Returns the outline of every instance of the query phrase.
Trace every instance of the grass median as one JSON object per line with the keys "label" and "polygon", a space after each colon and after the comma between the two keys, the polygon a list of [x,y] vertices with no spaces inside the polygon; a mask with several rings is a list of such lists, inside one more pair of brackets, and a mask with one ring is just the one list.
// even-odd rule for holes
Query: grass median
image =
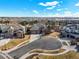
{"label": "grass median", "polygon": [[69,51],[68,53],[62,55],[52,56],[48,56],[38,55],[33,57],[32,59],[79,59],[79,55],[77,55],[77,53],[73,51]]}

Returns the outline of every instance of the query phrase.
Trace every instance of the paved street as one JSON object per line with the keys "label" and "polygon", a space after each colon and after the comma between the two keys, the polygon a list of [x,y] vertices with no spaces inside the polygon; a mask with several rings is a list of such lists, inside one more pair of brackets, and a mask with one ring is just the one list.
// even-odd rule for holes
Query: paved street
{"label": "paved street", "polygon": [[56,39],[51,38],[47,37],[45,37],[34,41],[31,43],[20,48],[13,51],[9,53],[8,54],[13,57],[16,56],[16,57],[20,57],[30,51],[34,49],[39,49],[52,50],[58,49],[62,46],[60,42]]}
{"label": "paved street", "polygon": [[0,59],[7,59],[5,55],[1,52],[0,53]]}
{"label": "paved street", "polygon": [[1,55],[0,55],[0,59],[6,59]]}

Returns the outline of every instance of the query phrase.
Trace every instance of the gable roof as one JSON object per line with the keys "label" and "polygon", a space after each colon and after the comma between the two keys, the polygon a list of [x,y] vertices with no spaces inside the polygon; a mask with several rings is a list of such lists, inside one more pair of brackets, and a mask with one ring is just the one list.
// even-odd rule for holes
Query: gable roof
{"label": "gable roof", "polygon": [[31,26],[33,27],[29,30],[35,30],[46,29],[46,26],[44,24],[38,23]]}
{"label": "gable roof", "polygon": [[6,32],[10,27],[10,26],[4,24],[0,24],[0,30],[1,28],[2,32]]}

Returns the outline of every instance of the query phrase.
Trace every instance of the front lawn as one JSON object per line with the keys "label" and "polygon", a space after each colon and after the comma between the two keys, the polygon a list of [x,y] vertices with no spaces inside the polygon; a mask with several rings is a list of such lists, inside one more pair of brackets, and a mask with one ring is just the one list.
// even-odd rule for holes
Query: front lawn
{"label": "front lawn", "polygon": [[30,35],[26,35],[25,38],[19,39],[11,39],[11,41],[6,44],[5,45],[0,47],[0,51],[1,49],[2,51],[10,49],[14,47],[23,42],[27,40],[28,43],[30,37],[28,36]]}

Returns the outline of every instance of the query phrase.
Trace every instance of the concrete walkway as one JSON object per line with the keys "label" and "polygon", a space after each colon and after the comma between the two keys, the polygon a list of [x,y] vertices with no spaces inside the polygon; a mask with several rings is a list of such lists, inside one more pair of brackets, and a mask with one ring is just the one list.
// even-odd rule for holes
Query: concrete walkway
{"label": "concrete walkway", "polygon": [[70,51],[70,49],[68,49],[68,46],[70,46],[68,42],[66,41],[67,46],[63,45],[62,41],[63,42],[60,38],[57,37],[57,38],[62,44],[62,49],[65,49],[65,51],[61,53],[53,54],[41,53],[29,53],[30,51],[19,58],[22,59],[26,59],[31,56],[34,55],[43,55],[54,56],[61,55],[66,53]]}
{"label": "concrete walkway", "polygon": [[45,55],[50,56],[54,56],[61,55],[65,54],[71,50],[67,50],[61,53],[53,54],[41,53],[28,53],[19,58],[20,59],[26,59],[31,56],[34,55],[43,55],[47,56]]}
{"label": "concrete walkway", "polygon": [[11,40],[9,39],[3,39],[1,40],[0,41],[0,46],[2,46],[6,44]]}
{"label": "concrete walkway", "polygon": [[[29,57],[30,56],[34,54],[43,55],[55,56],[53,55],[57,56],[55,55],[61,55],[66,53],[72,50],[74,50],[75,46],[71,48],[71,47],[67,41],[65,41],[67,44],[67,46],[63,45],[62,48],[63,49],[65,49],[65,51],[61,53],[56,54],[52,54],[42,53],[29,53],[29,52],[20,57],[20,59],[24,59]],[[31,35],[30,42],[27,44],[29,44],[34,41],[38,39],[39,37],[40,39],[40,35]],[[64,42],[59,38],[57,39],[63,44],[62,42]],[[13,53],[14,51],[15,50],[19,48],[21,47],[17,47],[17,48],[13,50],[12,49]],[[34,39],[34,40],[33,41],[33,39]],[[23,52],[23,51],[22,50],[22,52]],[[10,52],[11,52],[11,51],[10,51]]]}
{"label": "concrete walkway", "polygon": [[7,58],[6,57],[4,54],[0,53],[0,59],[9,59]]}
{"label": "concrete walkway", "polygon": [[[78,50],[74,48],[76,48],[76,45],[72,45],[72,46],[68,43],[71,42],[67,40],[63,40],[59,38],[60,42],[61,40],[63,47],[62,45],[62,49],[70,50],[72,51],[76,51]],[[63,43],[64,42],[68,45],[64,45]]]}
{"label": "concrete walkway", "polygon": [[[13,48],[5,51],[3,51],[4,53],[8,53],[15,50],[18,49],[21,47],[30,43],[38,39],[38,38],[40,38],[41,35],[30,35],[29,42],[28,43],[26,43],[27,41],[25,41],[21,43],[20,44]],[[26,44],[23,44],[23,43],[26,43]],[[23,44],[23,45],[22,44]]]}
{"label": "concrete walkway", "polygon": [[0,52],[0,59],[13,59],[9,57],[7,53],[6,54],[2,52]]}

